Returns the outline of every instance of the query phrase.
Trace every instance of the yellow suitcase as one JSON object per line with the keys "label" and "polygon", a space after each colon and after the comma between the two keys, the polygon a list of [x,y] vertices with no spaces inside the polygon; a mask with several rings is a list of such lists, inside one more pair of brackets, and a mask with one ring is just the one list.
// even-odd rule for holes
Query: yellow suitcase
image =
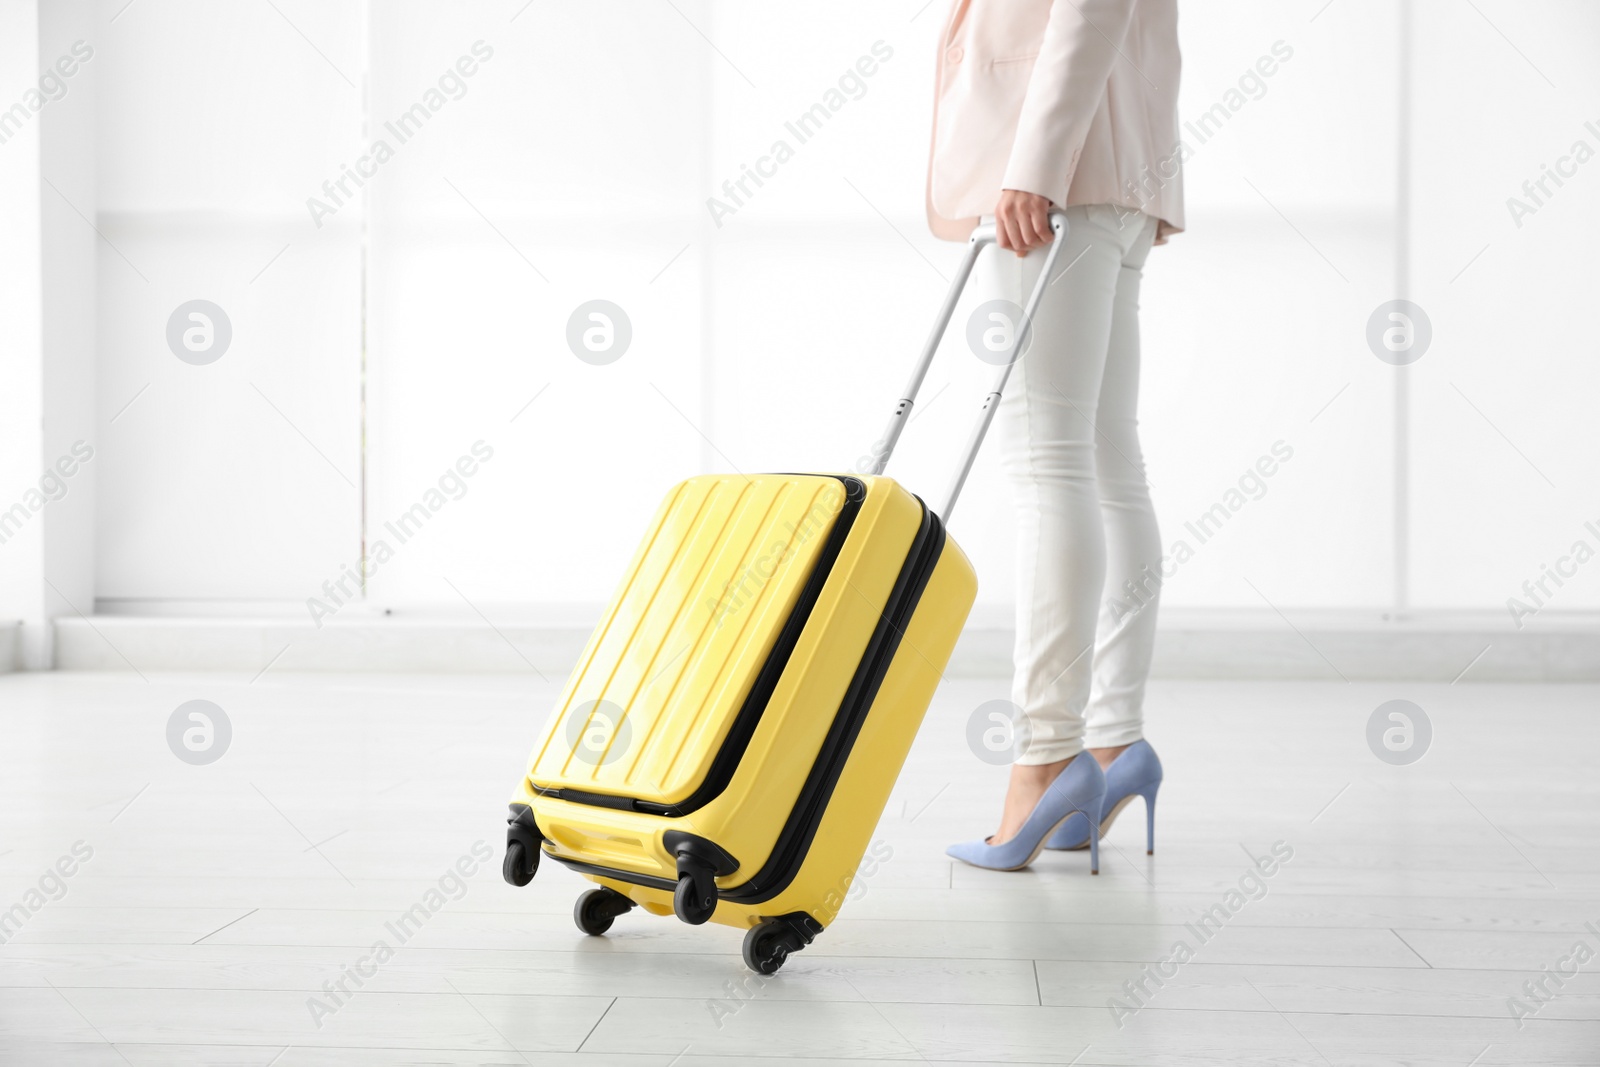
{"label": "yellow suitcase", "polygon": [[831,924],[847,892],[976,595],[974,569],[945,529],[1063,241],[1065,218],[1051,216],[1057,237],[959,466],[945,504],[937,513],[892,479],[881,475],[979,252],[995,239],[992,226],[975,232],[901,402],[859,474],[712,474],[690,478],[669,491],[578,662],[512,796],[503,873],[508,883],[526,885],[543,858],[558,861],[599,883],[580,897],[574,915],[584,933],[601,934],[633,906],[695,924],[711,921],[746,929],[743,958],[752,969],[769,974]]}

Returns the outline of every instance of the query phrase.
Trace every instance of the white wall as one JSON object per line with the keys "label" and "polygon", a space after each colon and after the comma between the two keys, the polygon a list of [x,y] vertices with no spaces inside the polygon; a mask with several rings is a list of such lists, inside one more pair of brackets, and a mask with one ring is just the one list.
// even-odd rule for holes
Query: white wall
{"label": "white wall", "polygon": [[[97,586],[95,574],[95,520],[101,431],[96,419],[96,278],[101,239],[89,222],[97,213],[95,158],[97,70],[92,53],[95,34],[94,5],[90,0],[59,0],[40,7],[39,70],[53,72],[61,79],[61,95],[40,112],[41,172],[50,182],[41,192],[42,248],[42,458],[62,479],[62,495],[41,512],[45,617],[93,612]],[[49,656],[39,655],[38,666],[50,662]]]}
{"label": "white wall", "polygon": [[[36,490],[44,460],[40,429],[43,419],[41,221],[40,140],[36,113],[7,129],[7,139],[0,146],[0,192],[7,209],[0,212],[0,322],[7,323],[0,358],[0,468],[0,576],[0,621],[22,620],[30,626],[23,652],[35,662],[42,653],[45,585],[38,579],[42,569],[43,533],[37,514],[24,502],[27,491]],[[16,0],[0,1],[0,106],[10,109],[30,89],[37,89],[39,26],[34,5]]]}
{"label": "white wall", "polygon": [[93,541],[95,428],[93,403],[96,235],[93,155],[96,93],[92,65],[92,7],[83,0],[65,0],[45,7],[9,0],[0,7],[0,198],[6,206],[0,224],[0,318],[7,326],[0,353],[0,624],[11,630],[0,653],[0,671],[16,665],[42,669],[53,661],[51,618],[94,609]]}
{"label": "white wall", "polygon": [[[1506,203],[1513,195],[1531,204],[1521,187],[1567,157],[1579,139],[1600,154],[1600,9],[1591,4],[1482,3],[1483,18],[1446,0],[1418,4],[1417,51],[1418,110],[1415,189],[1416,298],[1435,318],[1436,355],[1415,367],[1415,564],[1417,600],[1456,607],[1501,602],[1566,554],[1579,537],[1600,548],[1600,538],[1583,528],[1588,521],[1600,528],[1596,472],[1600,427],[1593,412],[1600,389],[1600,342],[1593,327],[1600,268],[1593,241],[1600,228],[1600,157],[1581,167],[1519,226]],[[1549,600],[1553,609],[1600,605],[1600,565],[1589,565]]]}
{"label": "white wall", "polygon": [[[461,101],[449,104],[374,187],[374,518],[407,507],[455,455],[549,382],[518,425],[503,427],[508,458],[373,583],[387,603],[450,601],[447,573],[492,600],[602,599],[656,496],[696,462],[749,470],[848,466],[878,432],[959,250],[926,236],[921,205],[931,59],[942,11],[881,3],[832,6],[825,20],[749,5],[685,7],[716,50],[669,8],[624,21],[599,10],[538,6],[502,29],[478,7],[473,18],[398,5],[374,21],[374,96],[380,116],[397,112],[478,35],[498,50]],[[1297,448],[1297,460],[1172,582],[1172,603],[1257,604],[1241,570],[1285,603],[1371,606],[1387,599],[1390,369],[1357,348],[1368,311],[1389,294],[1394,153],[1394,18],[1377,5],[1315,26],[1277,4],[1255,3],[1187,24],[1186,112],[1208,108],[1281,39],[1295,55],[1196,159],[1191,174],[1193,232],[1155,255],[1149,288],[1148,451],[1170,541],[1280,438]],[[937,494],[989,373],[958,341],[947,346],[894,470],[920,491]],[[703,202],[756,158],[878,41],[893,52],[850,103],[735,215],[712,227]],[[1010,517],[992,449],[970,487],[957,530],[979,564],[989,604],[1011,597]],[[602,369],[578,363],[561,343],[564,318],[578,302],[602,294],[629,309],[640,339],[625,359]],[[544,283],[444,180],[454,172],[467,196],[552,280]],[[1347,273],[1339,278],[1245,181],[1259,187]],[[1349,89],[1342,62],[1357,55],[1388,73]],[[1309,544],[1322,565],[1303,568],[1274,546]],[[1327,419],[1308,420],[1348,382],[1350,387]],[[654,285],[648,281],[686,244],[689,248]]]}
{"label": "white wall", "polygon": [[[133,265],[100,246],[98,595],[102,600],[277,601],[292,610],[358,563],[365,470],[367,539],[394,552],[371,576],[371,602],[389,608],[601,601],[661,491],[697,469],[844,469],[878,433],[959,251],[926,236],[921,213],[933,52],[945,5],[896,0],[810,5],[465,2],[280,2],[279,7],[170,1],[99,16],[99,225]],[[1294,53],[1187,166],[1189,231],[1152,255],[1145,291],[1144,445],[1168,543],[1281,439],[1295,457],[1166,587],[1169,605],[1262,606],[1252,584],[1280,607],[1387,607],[1393,595],[1396,374],[1411,378],[1411,604],[1502,609],[1505,599],[1579,535],[1594,459],[1594,343],[1581,311],[1593,291],[1597,162],[1518,231],[1503,201],[1597,119],[1595,14],[1581,4],[1416,2],[1409,292],[1432,316],[1436,346],[1417,366],[1397,372],[1366,349],[1366,318],[1403,283],[1395,277],[1401,8],[1384,0],[1242,0],[1184,7],[1184,116],[1210,109],[1280,40]],[[989,369],[950,344],[892,470],[917,490],[937,495]],[[705,204],[879,40],[894,51],[851,102],[735,215],[714,226]],[[1011,597],[1010,519],[993,449],[982,458],[956,521],[993,608]],[[234,318],[234,349],[210,367],[179,363],[162,340],[171,309],[203,295]],[[633,322],[632,349],[609,367],[580,363],[563,338],[573,308],[595,297],[621,304]],[[384,530],[481,439],[495,455],[404,545]],[[354,202],[316,228],[304,201],[382,137],[394,151]],[[384,131],[480,41],[493,51],[404,145]],[[1600,578],[1585,571],[1561,590],[1561,607],[1600,607]]]}
{"label": "white wall", "polygon": [[[680,38],[688,29],[670,5],[534,5],[512,23],[508,6],[402,3],[374,8],[372,98],[380,126],[407,112],[461,62],[475,73],[447,83],[446,103],[396,154],[372,185],[370,531],[396,553],[372,575],[373,601],[386,605],[437,604],[465,610],[462,601],[601,601],[666,485],[698,468],[699,440],[661,394],[702,419],[700,145],[705,126],[706,68]],[[582,364],[565,346],[566,319],[579,302],[607,298],[626,308],[635,329],[631,348],[617,364]],[[479,441],[494,452],[414,539],[402,543],[384,527],[416,504]],[[661,269],[689,243],[697,242],[658,279]]]}
{"label": "white wall", "polygon": [[[360,530],[360,218],[355,210],[341,211],[318,229],[304,203],[351,158],[360,133],[364,52],[360,3],[289,0],[273,5],[166,0],[129,6],[102,4],[97,49],[99,222],[109,244],[99,258],[98,397],[105,443],[99,463],[98,594],[101,600],[295,600],[352,554]],[[180,362],[166,344],[167,321],[179,305],[194,299],[212,300],[231,320],[233,339],[224,356],[207,366]]]}

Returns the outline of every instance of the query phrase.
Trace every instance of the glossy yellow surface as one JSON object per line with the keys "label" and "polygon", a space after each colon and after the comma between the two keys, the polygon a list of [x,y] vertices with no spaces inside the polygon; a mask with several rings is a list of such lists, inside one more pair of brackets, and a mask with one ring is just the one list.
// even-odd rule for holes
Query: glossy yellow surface
{"label": "glossy yellow surface", "polygon": [[[870,476],[866,499],[733,781],[717,799],[685,817],[673,819],[550,799],[535,794],[526,776],[512,800],[532,806],[549,854],[670,880],[676,877],[675,862],[662,845],[662,834],[677,829],[709,838],[739,858],[741,868],[718,883],[725,891],[739,885],[761,868],[790,812],[890,593],[922,517],[918,502],[892,479]],[[721,901],[712,921],[743,928],[766,916],[803,910],[825,925],[837,914],[974,599],[977,579],[963,552],[949,537],[851,755],[798,877],[774,899],[752,907]],[[596,878],[658,914],[671,913],[671,893],[616,880]]]}
{"label": "glossy yellow surface", "polygon": [[541,786],[575,789],[669,803],[684,799],[698,786],[788,618],[844,503],[844,486],[833,477],[791,475],[709,475],[683,481],[669,493],[560,698],[544,736],[531,758],[529,776]]}

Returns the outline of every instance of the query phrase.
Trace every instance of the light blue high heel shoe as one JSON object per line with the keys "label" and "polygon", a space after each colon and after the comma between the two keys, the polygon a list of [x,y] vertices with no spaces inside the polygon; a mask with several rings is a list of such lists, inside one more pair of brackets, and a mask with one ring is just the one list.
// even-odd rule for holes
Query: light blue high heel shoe
{"label": "light blue high heel shoe", "polygon": [[[1139,740],[1120,753],[1105,772],[1106,791],[1099,819],[1096,837],[1103,837],[1109,830],[1116,817],[1136,796],[1144,798],[1147,818],[1147,855],[1153,855],[1155,800],[1163,779],[1163,767],[1152,746],[1146,740]],[[1090,845],[1087,818],[1081,813],[1070,817],[1048,840],[1046,847],[1055,850],[1078,850]]]}
{"label": "light blue high heel shoe", "polygon": [[[1092,756],[1084,753],[1072,761],[1053,781],[1016,835],[1002,844],[993,845],[984,840],[959,843],[947,849],[948,855],[978,867],[999,870],[1018,870],[1031,864],[1055,830],[1075,815],[1081,819],[1087,812],[1099,812],[1103,804],[1106,785],[1105,775]],[[1090,825],[1087,844],[1091,854],[1091,873],[1098,874],[1098,828]]]}

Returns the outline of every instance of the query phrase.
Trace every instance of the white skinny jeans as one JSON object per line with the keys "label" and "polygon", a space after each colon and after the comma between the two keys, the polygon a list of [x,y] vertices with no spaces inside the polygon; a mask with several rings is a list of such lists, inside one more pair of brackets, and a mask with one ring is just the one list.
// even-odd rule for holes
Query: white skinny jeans
{"label": "white skinny jeans", "polygon": [[[1005,467],[1018,511],[1016,640],[1012,700],[1023,711],[1015,727],[1017,764],[1036,765],[1067,759],[1085,749],[1128,745],[1143,736],[1142,703],[1153,652],[1160,543],[1138,438],[1136,413],[1140,362],[1138,304],[1143,265],[1153,243],[1158,220],[1142,213],[1098,205],[1068,208],[1069,232],[1033,324],[1031,341],[1016,365],[997,413]],[[982,299],[1025,303],[1048,251],[1041,247],[1022,259],[1002,249],[984,257],[978,278]],[[1145,604],[1133,612],[1111,610],[1113,602]],[[1126,596],[1130,580],[1140,589],[1138,600]]]}

